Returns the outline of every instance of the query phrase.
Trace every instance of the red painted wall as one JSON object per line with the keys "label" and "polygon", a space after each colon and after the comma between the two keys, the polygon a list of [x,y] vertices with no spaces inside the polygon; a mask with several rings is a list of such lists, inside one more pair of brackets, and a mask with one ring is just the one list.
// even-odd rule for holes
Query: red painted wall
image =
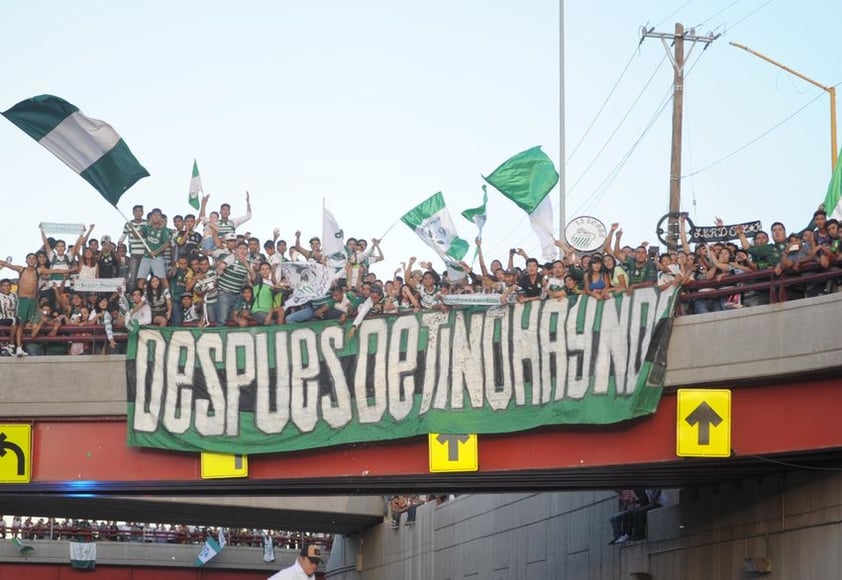
{"label": "red painted wall", "polygon": [[[675,456],[676,396],[666,392],[656,413],[649,417],[613,425],[562,427],[504,435],[483,435],[479,441],[480,473],[490,473],[517,470],[626,465],[680,460]],[[102,481],[196,481],[201,480],[199,454],[126,448],[126,419],[93,419],[78,421],[35,421],[32,482],[85,480]],[[759,455],[820,449],[842,448],[842,430],[838,429],[839,417],[840,381],[831,379],[787,384],[732,388],[732,447],[740,455]],[[249,480],[357,476],[365,472],[371,477],[428,473],[428,451],[426,437],[406,440],[249,457]]]}

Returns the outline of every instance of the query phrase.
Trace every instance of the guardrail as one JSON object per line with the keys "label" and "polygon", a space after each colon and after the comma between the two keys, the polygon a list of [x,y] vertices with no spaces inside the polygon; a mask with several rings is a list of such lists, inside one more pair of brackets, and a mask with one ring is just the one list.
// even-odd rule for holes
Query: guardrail
{"label": "guardrail", "polygon": [[[772,268],[705,281],[694,281],[683,285],[679,297],[680,302],[685,305],[694,301],[728,297],[735,294],[760,293],[772,304],[825,292],[821,283],[842,282],[842,269],[835,268],[823,269],[816,264],[802,266],[798,272],[788,271],[778,276]],[[53,332],[32,337],[28,327],[24,332],[23,342],[30,354],[68,354],[71,344],[81,344],[85,354],[101,354],[107,342],[104,325],[63,325]],[[121,344],[127,342],[128,334],[124,328],[118,327],[114,329],[114,340]],[[3,325],[0,329],[0,344],[10,340],[9,327]],[[684,309],[679,309],[679,314],[688,314]]]}
{"label": "guardrail", "polygon": [[776,275],[773,268],[748,273],[725,276],[717,280],[695,281],[683,285],[679,300],[685,304],[693,301],[727,297],[736,294],[744,294],[753,292],[768,293],[768,302],[772,304],[826,293],[826,283],[842,281],[842,268],[821,269],[817,264],[802,266],[797,272],[787,271],[780,276]]}
{"label": "guardrail", "polygon": [[[23,341],[26,350],[33,354],[68,354],[71,344],[81,344],[86,354],[95,354],[102,353],[104,347],[108,342],[104,326],[96,324],[88,325],[62,325],[53,333],[41,333],[33,337],[29,328],[24,329]],[[113,330],[115,342],[122,343],[127,342],[128,334],[123,328]],[[0,343],[8,343],[10,339],[10,327],[3,325],[0,329]]]}
{"label": "guardrail", "polygon": [[[120,527],[110,526],[104,528],[96,527],[68,527],[57,525],[51,527],[47,524],[34,524],[30,527],[7,527],[5,531],[0,531],[0,539],[16,537],[26,541],[71,541],[94,542],[98,541],[142,543],[201,544],[209,537],[217,538],[216,528],[195,527],[191,531],[188,527],[165,530],[157,529],[124,529]],[[316,543],[328,551],[332,543],[332,535],[313,537],[301,532],[274,532],[268,535],[272,538],[274,546],[283,549],[299,550],[304,543]],[[262,546],[263,535],[246,530],[227,529],[225,533],[227,545],[258,548]]]}

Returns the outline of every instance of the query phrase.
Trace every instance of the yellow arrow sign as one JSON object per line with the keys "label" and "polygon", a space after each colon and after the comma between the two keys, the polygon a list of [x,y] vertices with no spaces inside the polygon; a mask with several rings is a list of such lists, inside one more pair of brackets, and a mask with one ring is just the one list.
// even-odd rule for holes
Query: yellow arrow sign
{"label": "yellow arrow sign", "polygon": [[0,483],[29,483],[31,479],[32,425],[17,424],[15,425],[0,425]]}
{"label": "yellow arrow sign", "polygon": [[248,458],[244,455],[236,455],[201,452],[201,479],[242,478],[248,477]]}
{"label": "yellow arrow sign", "polygon": [[726,389],[678,389],[677,394],[677,437],[676,452],[677,456],[698,457],[729,457],[731,453],[731,391]]}
{"label": "yellow arrow sign", "polygon": [[478,470],[478,439],[476,434],[442,434],[430,433],[428,437],[429,457],[429,469],[430,473],[443,472],[462,472]]}

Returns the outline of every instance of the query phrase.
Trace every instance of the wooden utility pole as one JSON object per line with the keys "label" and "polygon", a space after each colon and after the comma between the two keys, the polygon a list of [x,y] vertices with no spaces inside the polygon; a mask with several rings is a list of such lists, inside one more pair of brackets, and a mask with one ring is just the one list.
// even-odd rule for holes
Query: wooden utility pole
{"label": "wooden utility pole", "polygon": [[[682,23],[676,23],[674,34],[656,32],[652,29],[643,29],[642,37],[661,38],[674,69],[674,81],[671,158],[668,233],[667,237],[669,251],[675,251],[678,245],[679,229],[679,215],[681,203],[681,165],[684,81],[684,65],[690,53],[684,54],[684,41],[692,41],[690,52],[698,41],[708,46],[719,35],[697,36],[693,28],[686,34]],[[672,40],[674,47],[674,55],[670,50],[667,40]]]}

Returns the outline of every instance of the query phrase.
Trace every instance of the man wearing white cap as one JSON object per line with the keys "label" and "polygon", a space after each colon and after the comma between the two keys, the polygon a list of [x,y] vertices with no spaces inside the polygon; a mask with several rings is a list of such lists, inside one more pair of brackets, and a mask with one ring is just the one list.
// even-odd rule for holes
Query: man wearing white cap
{"label": "man wearing white cap", "polygon": [[295,563],[291,566],[280,571],[268,578],[268,580],[313,580],[315,577],[315,572],[321,562],[321,549],[315,545],[311,544],[305,546],[300,552]]}

